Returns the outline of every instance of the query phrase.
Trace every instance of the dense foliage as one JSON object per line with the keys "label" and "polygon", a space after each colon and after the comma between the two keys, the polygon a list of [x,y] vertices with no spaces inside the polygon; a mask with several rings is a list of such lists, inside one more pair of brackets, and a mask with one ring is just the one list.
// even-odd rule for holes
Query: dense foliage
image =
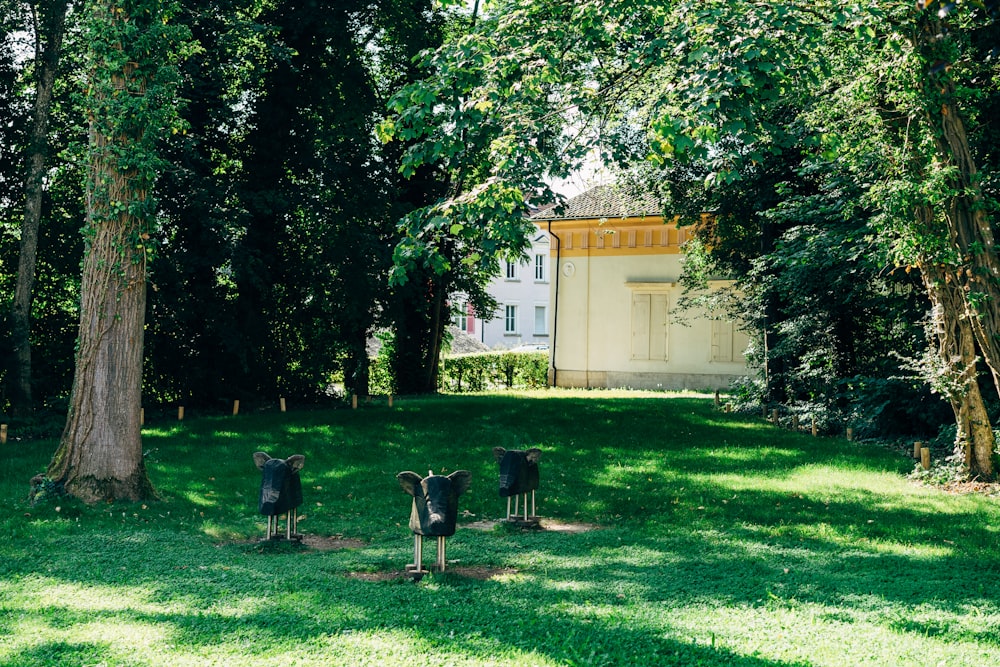
{"label": "dense foliage", "polygon": [[[420,349],[437,340],[448,319],[447,293],[431,297],[414,289],[390,288],[388,279],[401,216],[435,198],[443,181],[432,169],[421,178],[402,179],[397,172],[398,148],[378,143],[374,130],[390,94],[420,72],[410,62],[421,49],[440,43],[445,16],[427,1],[342,2],[319,13],[310,2],[225,1],[180,3],[170,23],[191,32],[191,48],[171,54],[181,58],[177,96],[165,108],[181,112],[178,125],[156,145],[158,182],[140,185],[157,197],[154,225],[136,232],[150,280],[145,338],[144,391],[148,405],[177,401],[205,406],[238,398],[250,403],[285,395],[313,401],[326,395],[333,377],[343,377],[353,392],[368,392],[366,339],[377,324],[407,326],[418,347],[415,355],[401,343],[399,366],[424,365],[438,348]],[[88,131],[80,105],[86,88],[88,36],[79,11],[71,11],[52,110],[49,154],[31,318],[33,409],[64,407],[72,377],[83,239],[86,171],[83,150]],[[7,323],[18,273],[28,123],[36,74],[27,40],[39,30],[31,5],[11,1],[0,26],[0,148],[0,318]],[[12,339],[0,335],[0,412],[17,407]],[[478,281],[457,277],[449,284],[481,295]],[[444,310],[431,320],[428,303]],[[151,98],[131,90],[133,102]]]}
{"label": "dense foliage", "polygon": [[[405,167],[437,162],[458,173],[476,174],[480,187],[438,204],[441,212],[509,202],[506,220],[498,209],[478,233],[503,232],[524,210],[523,202],[553,197],[540,176],[558,176],[592,151],[630,168],[639,159],[648,163],[646,184],[664,185],[666,213],[717,214],[699,242],[714,251],[705,261],[688,261],[702,272],[689,282],[722,273],[740,280],[733,302],[755,333],[762,377],[751,399],[795,407],[802,401],[824,406],[840,424],[887,400],[919,406],[929,403],[929,387],[947,400],[957,427],[956,446],[972,474],[993,476],[996,453],[986,401],[978,385],[977,359],[997,378],[1000,367],[1000,258],[994,249],[992,217],[996,210],[994,149],[981,140],[996,133],[986,113],[997,100],[996,3],[938,1],[870,3],[691,0],[650,4],[626,0],[592,3],[496,1],[474,29],[425,58],[431,75],[395,97],[394,116],[382,127],[396,136],[421,139],[406,156]],[[919,409],[888,420],[885,409],[868,419],[873,430],[934,427],[941,411]],[[924,320],[928,321],[936,360],[925,355]],[[456,243],[470,233],[464,225],[450,230]],[[466,150],[453,129],[483,151]]]}

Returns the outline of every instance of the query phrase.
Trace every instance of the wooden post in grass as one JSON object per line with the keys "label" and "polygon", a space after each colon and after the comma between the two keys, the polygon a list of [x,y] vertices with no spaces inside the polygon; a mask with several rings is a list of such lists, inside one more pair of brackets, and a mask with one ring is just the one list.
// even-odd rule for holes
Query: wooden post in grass
{"label": "wooden post in grass", "polygon": [[817,425],[815,417],[811,417],[811,433],[813,437],[816,437],[818,433]]}
{"label": "wooden post in grass", "polygon": [[286,400],[283,396],[279,398],[280,412],[283,412],[282,413],[286,412]]}
{"label": "wooden post in grass", "polygon": [[846,436],[847,440],[852,441],[854,436],[854,431],[852,427],[847,427],[846,432]]}
{"label": "wooden post in grass", "polygon": [[915,441],[913,448],[913,456],[916,460],[921,458],[921,451],[923,448],[923,442],[919,441]]}
{"label": "wooden post in grass", "polygon": [[144,408],[140,408],[140,426],[144,426]]}
{"label": "wooden post in grass", "polygon": [[8,424],[0,424],[0,444],[6,444],[8,435]]}
{"label": "wooden post in grass", "polygon": [[715,392],[714,399],[714,404],[716,409],[719,409],[721,401],[720,400],[720,393],[717,389]]}
{"label": "wooden post in grass", "polygon": [[239,412],[239,408],[240,402],[237,398],[237,400],[234,400],[233,408],[232,412],[233,416],[237,416]]}
{"label": "wooden post in grass", "polygon": [[388,407],[391,408],[393,407],[393,395],[390,393],[388,396]]}
{"label": "wooden post in grass", "polygon": [[182,421],[184,418],[184,407],[179,405],[178,410],[178,421]]}
{"label": "wooden post in grass", "polygon": [[778,424],[778,409],[773,409],[771,413],[771,422],[776,425]]}
{"label": "wooden post in grass", "polygon": [[352,394],[351,404],[352,408],[353,409],[357,409],[358,405],[358,399],[356,394]]}
{"label": "wooden post in grass", "polygon": [[798,415],[793,415],[792,418],[792,430],[797,431],[799,430],[799,419]]}
{"label": "wooden post in grass", "polygon": [[920,451],[920,456],[922,468],[925,470],[929,470],[930,466],[930,449],[927,447],[922,447]]}

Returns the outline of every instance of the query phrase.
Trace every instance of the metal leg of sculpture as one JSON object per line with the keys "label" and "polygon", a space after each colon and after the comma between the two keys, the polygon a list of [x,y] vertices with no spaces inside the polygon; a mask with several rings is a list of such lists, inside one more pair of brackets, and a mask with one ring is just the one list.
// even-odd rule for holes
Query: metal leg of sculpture
{"label": "metal leg of sculpture", "polygon": [[536,510],[535,499],[535,490],[532,490],[531,493],[532,508],[531,513],[532,516],[535,517],[537,516]]}
{"label": "metal leg of sculpture", "polygon": [[524,506],[523,510],[524,514],[524,521],[527,522],[528,520],[528,494],[524,492]]}
{"label": "metal leg of sculpture", "polygon": [[437,536],[437,558],[435,568],[438,572],[444,572],[446,568],[446,551],[445,542],[446,538],[443,536]]}
{"label": "metal leg of sculpture", "polygon": [[420,575],[422,571],[422,538],[419,534],[414,534],[414,562],[406,566],[406,570],[416,575]]}
{"label": "metal leg of sculpture", "polygon": [[509,495],[507,498],[507,507],[506,520],[510,522],[511,514],[511,498]]}

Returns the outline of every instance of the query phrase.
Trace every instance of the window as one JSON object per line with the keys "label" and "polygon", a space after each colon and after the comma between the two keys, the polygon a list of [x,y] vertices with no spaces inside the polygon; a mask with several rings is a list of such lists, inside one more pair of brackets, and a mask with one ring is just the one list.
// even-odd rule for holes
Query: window
{"label": "window", "polygon": [[668,356],[668,330],[669,326],[668,309],[668,294],[664,292],[633,292],[632,299],[631,333],[632,337],[632,360],[666,360]]}
{"label": "window", "polygon": [[508,261],[506,263],[506,270],[505,274],[506,280],[518,280],[518,267],[517,263]]}
{"label": "window", "polygon": [[536,282],[544,282],[547,280],[546,275],[546,256],[543,254],[536,254],[535,259],[534,270],[535,274],[534,278]]}
{"label": "window", "polygon": [[468,304],[465,302],[458,302],[455,307],[455,311],[452,320],[455,327],[462,331],[466,331],[468,324]]}
{"label": "window", "polygon": [[508,305],[505,306],[505,326],[504,330],[505,334],[515,334],[518,332],[517,321],[517,305]]}
{"label": "window", "polygon": [[539,336],[547,335],[547,329],[546,306],[535,306],[534,311],[534,335]]}

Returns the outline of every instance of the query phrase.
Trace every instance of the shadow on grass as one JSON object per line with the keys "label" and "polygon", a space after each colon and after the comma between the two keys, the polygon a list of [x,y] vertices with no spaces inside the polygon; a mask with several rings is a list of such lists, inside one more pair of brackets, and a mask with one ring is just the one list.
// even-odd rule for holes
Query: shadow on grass
{"label": "shadow on grass", "polygon": [[[310,413],[281,420],[258,416],[198,420],[147,434],[148,466],[165,499],[147,509],[96,508],[84,511],[82,527],[50,513],[6,521],[5,530],[36,534],[39,542],[1,548],[9,573],[87,586],[128,587],[146,601],[200,612],[115,611],[139,622],[168,625],[183,645],[206,645],[248,632],[271,648],[292,639],[316,644],[357,631],[401,631],[440,651],[491,659],[495,654],[535,652],[559,663],[662,664],[801,665],[749,657],[706,644],[707,629],[692,630],[672,608],[808,611],[825,624],[870,623],[915,637],[942,636],[997,649],[997,597],[983,579],[999,570],[995,508],[979,503],[922,504],[924,497],[901,498],[899,490],[878,491],[879,476],[896,476],[911,465],[897,456],[843,441],[790,434],[739,417],[723,418],[705,400],[473,398],[415,401],[397,410],[369,409]],[[516,570],[519,574],[503,580],[480,582],[443,574],[416,586],[407,582],[359,582],[344,576],[350,570],[402,569],[413,545],[405,527],[410,501],[394,480],[397,471],[472,469],[475,485],[459,504],[477,519],[502,516],[491,446],[539,446],[543,451],[539,514],[568,521],[600,522],[607,530],[575,535],[461,532],[449,542],[449,555],[465,563]],[[260,449],[277,456],[304,453],[305,532],[362,538],[365,548],[331,553],[301,552],[256,554],[235,545],[206,547],[204,534],[260,535],[262,519],[255,514],[259,477],[250,455]],[[797,488],[791,480],[806,468],[854,471],[869,484]],[[977,625],[963,622],[978,610],[995,620]]]}
{"label": "shadow on grass", "polygon": [[[734,665],[740,667],[792,667],[809,663],[796,661],[779,661],[740,654],[696,640],[684,641],[667,636],[673,631],[669,625],[647,628],[613,619],[553,617],[544,598],[540,604],[529,595],[507,603],[509,584],[494,582],[473,586],[463,579],[439,574],[431,587],[391,584],[355,584],[341,580],[335,581],[340,596],[376,601],[346,605],[313,588],[304,594],[279,594],[261,600],[257,609],[241,613],[207,607],[204,611],[184,613],[101,611],[75,616],[80,623],[126,623],[159,627],[172,644],[194,652],[231,642],[240,646],[240,653],[232,658],[249,659],[256,655],[273,655],[276,646],[303,647],[310,652],[319,651],[333,642],[349,646],[354,634],[383,633],[410,641],[432,661],[451,655],[493,663],[501,656],[523,665],[527,656],[544,656],[559,664]],[[97,664],[116,659],[121,652],[98,644],[50,642],[19,652],[15,662],[0,663],[20,666]],[[341,662],[331,658],[325,664],[355,664],[349,659]],[[333,605],[349,613],[324,613]],[[51,608],[40,621],[52,616]]]}
{"label": "shadow on grass", "polygon": [[60,667],[90,667],[94,665],[107,664],[108,650],[106,645],[100,643],[62,642],[41,643],[23,651],[12,659],[6,660],[0,660],[0,666],[7,667],[48,667],[56,665]]}

